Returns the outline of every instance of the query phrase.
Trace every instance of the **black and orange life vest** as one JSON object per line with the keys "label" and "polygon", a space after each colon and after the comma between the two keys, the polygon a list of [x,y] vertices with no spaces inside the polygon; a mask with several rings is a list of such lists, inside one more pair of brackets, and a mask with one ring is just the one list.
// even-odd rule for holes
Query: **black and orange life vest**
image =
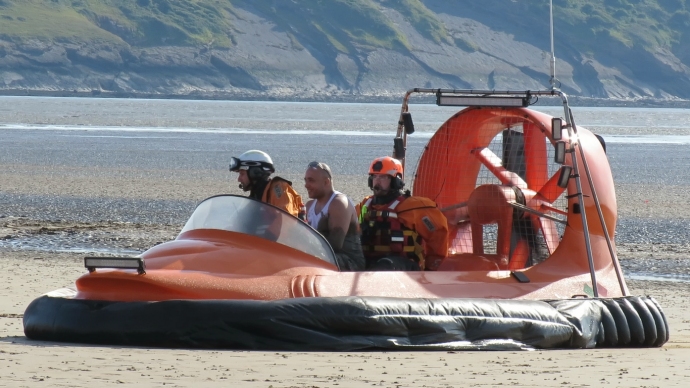
{"label": "black and orange life vest", "polygon": [[361,240],[364,257],[369,261],[393,255],[406,257],[415,261],[423,268],[424,264],[424,255],[421,236],[413,230],[406,227],[399,221],[396,207],[408,197],[401,195],[393,201],[384,209],[375,210],[369,208],[374,198],[369,198],[361,208],[359,220],[361,229]]}

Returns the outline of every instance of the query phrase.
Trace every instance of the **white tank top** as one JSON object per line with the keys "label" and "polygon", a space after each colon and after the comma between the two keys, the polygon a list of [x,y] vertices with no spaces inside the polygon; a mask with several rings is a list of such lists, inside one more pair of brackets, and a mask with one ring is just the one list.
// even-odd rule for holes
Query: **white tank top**
{"label": "white tank top", "polygon": [[337,191],[334,191],[327,203],[325,205],[317,215],[314,210],[317,202],[315,199],[312,204],[308,210],[307,217],[308,223],[315,229],[317,229],[318,224],[323,214],[327,214],[330,204],[336,195],[343,194]]}

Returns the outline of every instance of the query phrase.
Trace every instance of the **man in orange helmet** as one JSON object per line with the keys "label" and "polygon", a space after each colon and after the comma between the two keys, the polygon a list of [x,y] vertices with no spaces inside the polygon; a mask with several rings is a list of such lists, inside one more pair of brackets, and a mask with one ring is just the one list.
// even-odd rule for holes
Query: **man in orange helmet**
{"label": "man in orange helmet", "polygon": [[230,171],[238,173],[238,177],[239,187],[245,191],[250,191],[249,197],[272,205],[284,210],[301,220],[305,220],[305,208],[301,197],[292,187],[292,182],[278,176],[270,177],[275,170],[272,160],[268,154],[262,151],[256,150],[250,150],[245,152],[238,157],[231,157]]}
{"label": "man in orange helmet", "polygon": [[435,270],[447,255],[448,247],[448,228],[446,218],[429,198],[410,196],[409,191],[403,193],[403,167],[399,161],[391,157],[378,157],[370,165],[368,183],[374,194],[367,197],[359,204],[359,219],[362,232],[362,246],[366,260],[366,268],[370,270]]}

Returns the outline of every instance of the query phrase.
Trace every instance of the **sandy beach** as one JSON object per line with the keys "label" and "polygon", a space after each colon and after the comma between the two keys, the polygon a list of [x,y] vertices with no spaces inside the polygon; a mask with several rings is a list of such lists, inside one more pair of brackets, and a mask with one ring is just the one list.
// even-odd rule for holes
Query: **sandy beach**
{"label": "sandy beach", "polygon": [[151,387],[199,387],[231,386],[254,387],[353,387],[373,386],[394,387],[454,387],[461,386],[484,387],[502,386],[545,387],[685,387],[690,376],[690,312],[686,307],[689,293],[687,284],[667,282],[631,281],[629,285],[633,294],[654,296],[663,307],[671,330],[670,340],[663,348],[528,351],[518,352],[389,352],[312,353],[142,348],[55,343],[28,340],[23,334],[22,313],[30,301],[42,293],[71,284],[75,278],[85,273],[82,260],[73,254],[22,252],[3,252],[0,267],[3,279],[0,295],[0,387],[90,387],[122,384]]}
{"label": "sandy beach", "polygon": [[[241,193],[227,169],[227,159],[254,144],[267,144],[268,151],[283,164],[280,175],[292,180],[303,195],[302,170],[311,159],[327,161],[334,170],[336,187],[357,199],[369,193],[362,170],[371,158],[390,148],[390,139],[381,137],[367,142],[341,137],[277,136],[263,135],[223,138],[212,135],[160,135],[154,140],[114,131],[107,139],[99,132],[36,132],[4,129],[0,134],[0,374],[0,387],[83,387],[121,385],[159,387],[353,387],[372,386],[395,387],[520,386],[565,387],[685,387],[690,376],[690,282],[627,280],[632,294],[652,296],[661,304],[670,324],[670,341],[661,348],[484,352],[374,352],[318,353],[167,349],[52,343],[28,340],[23,334],[22,317],[27,304],[43,293],[73,284],[84,272],[81,247],[133,254],[175,237],[198,201],[216,193]],[[627,274],[653,268],[660,273],[690,274],[689,208],[670,206],[687,197],[686,170],[678,170],[678,181],[640,185],[626,177],[629,161],[612,151],[613,170],[622,181],[617,190],[620,221],[617,251]],[[410,145],[410,153],[419,155],[423,141]],[[662,176],[667,172],[649,167],[649,177]],[[631,153],[631,158],[646,158],[645,149]],[[298,149],[314,150],[310,154],[294,152]]]}
{"label": "sandy beach", "polygon": [[[324,353],[221,351],[175,349],[157,349],[53,343],[28,340],[23,334],[22,315],[30,301],[48,291],[71,285],[76,278],[84,274],[82,254],[26,250],[4,251],[0,252],[0,273],[3,281],[0,290],[0,387],[34,387],[39,386],[90,387],[95,383],[100,385],[125,384],[136,386],[210,387],[215,386],[274,387],[350,387],[373,386],[395,387],[512,386],[538,386],[551,387],[574,386],[659,387],[686,386],[690,371],[690,310],[686,308],[690,292],[687,282],[627,281],[633,294],[650,295],[657,299],[666,313],[671,331],[670,341],[661,349],[634,349],[559,350],[515,352],[380,352]],[[175,238],[179,225],[139,224],[108,222],[40,222],[5,216],[0,221],[0,236],[45,233],[52,237],[66,231],[77,232],[87,230],[93,240],[102,240],[104,245],[116,245],[139,251],[157,243]],[[624,262],[642,256],[649,262],[669,260],[679,256],[687,257],[685,249],[642,253],[627,245]]]}

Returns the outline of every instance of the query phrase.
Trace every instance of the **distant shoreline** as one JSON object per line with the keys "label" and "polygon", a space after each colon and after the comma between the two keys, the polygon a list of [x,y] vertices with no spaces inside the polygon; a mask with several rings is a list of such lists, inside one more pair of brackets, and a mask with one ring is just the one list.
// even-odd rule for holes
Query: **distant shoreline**
{"label": "distant shoreline", "polygon": [[[94,90],[90,91],[46,90],[11,89],[0,90],[0,96],[53,97],[117,98],[158,99],[181,100],[217,100],[240,101],[271,101],[294,102],[331,102],[354,103],[401,103],[405,92],[401,92],[399,96],[382,96],[338,94],[311,96],[287,95],[280,96],[252,93],[227,93],[215,92],[209,93],[169,94],[120,92]],[[588,107],[630,107],[653,108],[675,108],[690,109],[690,100],[636,99],[632,100],[594,98],[575,96],[567,96],[571,106]],[[562,102],[557,98],[546,98],[542,97],[536,106],[559,106]]]}

